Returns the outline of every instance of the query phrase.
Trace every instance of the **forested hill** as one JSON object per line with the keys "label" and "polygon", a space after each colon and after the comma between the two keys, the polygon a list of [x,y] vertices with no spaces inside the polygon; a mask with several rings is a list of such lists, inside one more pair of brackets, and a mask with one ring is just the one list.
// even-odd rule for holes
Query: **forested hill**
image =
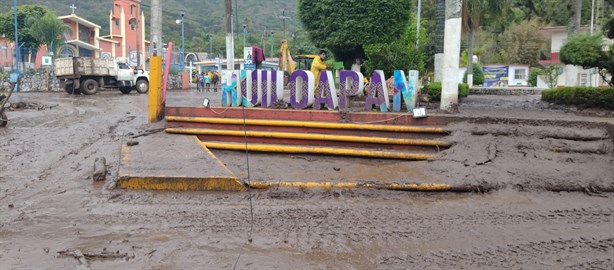
{"label": "forested hill", "polygon": [[[224,0],[165,0],[161,1],[164,7],[163,14],[164,22],[163,31],[167,34],[181,29],[175,24],[175,20],[180,18],[183,11],[186,17],[185,26],[186,35],[192,35],[203,31],[216,33],[223,32]],[[285,15],[289,17],[286,21],[288,31],[292,31],[301,26],[296,14],[296,0],[239,0],[232,2],[237,4],[239,26],[234,29],[242,29],[241,25],[247,24],[251,33],[260,33],[266,30],[283,31],[282,21],[280,17],[285,8]],[[53,10],[60,16],[70,14],[71,10],[69,7],[74,3],[77,7],[76,14],[102,26],[102,34],[108,33],[108,17],[113,5],[113,0],[18,0],[18,5],[29,4],[38,4],[46,6]],[[0,12],[7,12],[13,5],[13,0],[0,0]],[[151,0],[142,0],[142,8],[149,20]]]}

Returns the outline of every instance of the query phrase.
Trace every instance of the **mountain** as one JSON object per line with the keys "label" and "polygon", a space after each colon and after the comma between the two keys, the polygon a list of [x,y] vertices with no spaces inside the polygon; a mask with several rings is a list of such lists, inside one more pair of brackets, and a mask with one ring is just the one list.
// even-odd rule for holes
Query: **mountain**
{"label": "mountain", "polygon": [[[224,1],[220,0],[163,0],[163,28],[164,34],[172,37],[181,36],[181,27],[174,22],[181,17],[181,13],[185,13],[185,31],[186,37],[195,36],[203,32],[218,34],[224,33],[223,23],[224,15]],[[288,32],[300,29],[300,23],[296,15],[296,0],[233,0],[234,6],[238,12],[238,28],[235,24],[235,31],[242,32],[242,25],[246,24],[251,34],[257,33],[262,34],[265,30],[269,33],[272,29],[277,32],[283,31],[283,22],[280,18],[282,13],[291,18],[286,20]],[[77,5],[76,14],[84,18],[102,26],[101,35],[108,34],[108,17],[113,5],[113,0],[19,0],[17,4],[38,4],[46,6],[56,12],[59,16],[71,13],[70,5]],[[0,11],[10,11],[13,5],[13,0],[0,0]],[[149,20],[151,0],[142,0],[142,9],[146,16],[146,20]]]}

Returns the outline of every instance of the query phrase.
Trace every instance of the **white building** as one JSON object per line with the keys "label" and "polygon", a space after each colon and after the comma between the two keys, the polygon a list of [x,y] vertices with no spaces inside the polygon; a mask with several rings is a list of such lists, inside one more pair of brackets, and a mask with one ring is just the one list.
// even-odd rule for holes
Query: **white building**
{"label": "white building", "polygon": [[[561,62],[560,57],[560,50],[566,42],[568,37],[568,31],[566,26],[558,26],[556,27],[542,27],[540,30],[546,39],[551,41],[550,44],[550,59],[540,61],[540,63],[543,67],[553,64],[559,66],[561,70],[561,74],[558,78],[557,86],[595,86],[604,87],[609,85],[602,79],[597,70],[585,69],[579,66],[566,65]],[[540,75],[537,86],[547,88],[548,86],[544,79]],[[589,32],[589,26],[584,26],[579,30],[585,33]],[[605,44],[611,44],[612,40],[604,39]],[[608,50],[608,46],[604,46],[604,50]]]}

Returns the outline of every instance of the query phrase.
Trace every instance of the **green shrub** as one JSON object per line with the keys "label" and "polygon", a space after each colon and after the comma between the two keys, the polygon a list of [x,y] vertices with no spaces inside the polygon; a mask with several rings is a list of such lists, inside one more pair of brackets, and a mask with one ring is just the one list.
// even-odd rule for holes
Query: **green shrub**
{"label": "green shrub", "polygon": [[[478,64],[474,64],[473,67],[473,84],[476,85],[482,85],[484,82],[484,77],[483,68]],[[467,83],[467,72],[466,70],[463,78],[463,82],[466,83]]]}
{"label": "green shrub", "polygon": [[[436,82],[429,84],[424,87],[423,93],[429,94],[433,100],[440,100],[441,96],[442,86],[441,82]],[[459,91],[458,93],[459,97],[465,97],[469,95],[469,85],[467,84],[461,83],[463,84],[459,84]]]}
{"label": "green shrub", "polygon": [[545,101],[559,104],[574,105],[585,108],[593,107],[614,109],[614,88],[579,87],[565,87],[561,88],[558,88],[542,91],[542,100]]}
{"label": "green shrub", "polygon": [[458,93],[459,97],[467,97],[469,94],[469,85],[464,83],[460,84],[459,83],[459,88]]}
{"label": "green shrub", "polygon": [[541,75],[543,71],[539,68],[531,68],[530,70],[528,82],[529,86],[535,87],[537,86],[537,82],[539,75]]}

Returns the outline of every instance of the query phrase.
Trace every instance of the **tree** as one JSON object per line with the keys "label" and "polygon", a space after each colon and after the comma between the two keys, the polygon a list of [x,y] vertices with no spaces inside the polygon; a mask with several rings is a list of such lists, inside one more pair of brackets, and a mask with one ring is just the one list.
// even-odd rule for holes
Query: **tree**
{"label": "tree", "polygon": [[361,62],[364,57],[364,45],[385,43],[392,42],[402,35],[406,27],[412,0],[348,0],[344,1],[326,0],[298,0],[298,15],[310,38],[316,46],[330,49],[338,60],[343,61],[346,67],[350,67],[355,61]]}
{"label": "tree", "polygon": [[[48,8],[40,5],[22,5],[17,7],[17,16],[19,36],[19,42],[24,44],[23,48],[32,48],[37,49],[42,43],[30,33],[29,28],[32,21],[27,18],[41,18],[50,11]],[[11,11],[0,15],[0,35],[4,35],[8,40],[13,41],[15,40],[14,24],[14,12],[12,8]]]}
{"label": "tree", "polygon": [[[48,8],[38,5],[22,5],[17,7],[17,16],[19,39],[19,45],[23,44],[21,51],[21,57],[20,61],[24,66],[28,55],[25,51],[32,50],[34,60],[36,57],[37,51],[41,44],[41,42],[30,33],[29,28],[31,22],[33,22],[27,18],[42,18],[49,10]],[[4,35],[9,40],[15,42],[14,15],[14,8],[12,11],[0,15],[0,36]]]}
{"label": "tree", "polygon": [[436,12],[435,41],[435,53],[443,53],[444,42],[445,22],[445,0],[436,0]]}
{"label": "tree", "polygon": [[561,73],[561,69],[558,65],[551,64],[544,68],[536,68],[533,70],[531,72],[530,77],[535,76],[534,80],[530,79],[535,87],[537,84],[537,76],[543,75],[545,81],[549,88],[553,88],[557,86],[558,82],[558,77],[559,77]]}
{"label": "tree", "polygon": [[[501,15],[505,6],[506,6],[507,2],[506,0],[464,0],[463,2],[462,15],[463,27],[465,31],[469,33],[469,59],[473,59],[474,34],[481,26],[482,22],[487,14],[492,17],[497,17]],[[468,77],[473,77],[473,61],[469,61],[467,67],[468,73]],[[469,85],[472,86],[472,79],[469,80]]]}
{"label": "tree", "polygon": [[610,86],[614,86],[614,79],[610,76],[614,75],[614,45],[610,45],[609,51],[603,51],[603,36],[597,35],[592,36],[584,34],[578,34],[571,37],[561,49],[560,54],[562,62],[566,64],[581,66],[585,69],[596,68],[598,69],[601,76]]}
{"label": "tree", "polygon": [[[365,52],[367,59],[364,63],[367,75],[370,76],[374,70],[383,70],[385,75],[389,76],[393,75],[394,70],[418,70],[422,75],[425,70],[425,64],[424,59],[425,55],[424,51],[416,47],[416,33],[417,29],[416,25],[415,16],[412,15],[407,25],[407,29],[404,35],[396,41],[389,43],[373,44],[364,46]],[[426,43],[427,35],[425,31],[420,31],[420,44]]]}
{"label": "tree", "polygon": [[538,66],[540,53],[541,52],[546,49],[546,42],[542,34],[535,30],[540,28],[541,26],[535,19],[530,21],[525,21],[510,27],[500,38],[501,42],[500,53],[504,60],[511,64],[526,64],[532,66]]}
{"label": "tree", "polygon": [[28,21],[33,21],[29,29],[29,34],[37,40],[42,44],[46,45],[51,51],[51,47],[54,43],[56,45],[60,43],[63,39],[62,34],[66,31],[70,31],[70,28],[57,18],[57,15],[53,11],[49,11],[41,18],[29,18]]}

